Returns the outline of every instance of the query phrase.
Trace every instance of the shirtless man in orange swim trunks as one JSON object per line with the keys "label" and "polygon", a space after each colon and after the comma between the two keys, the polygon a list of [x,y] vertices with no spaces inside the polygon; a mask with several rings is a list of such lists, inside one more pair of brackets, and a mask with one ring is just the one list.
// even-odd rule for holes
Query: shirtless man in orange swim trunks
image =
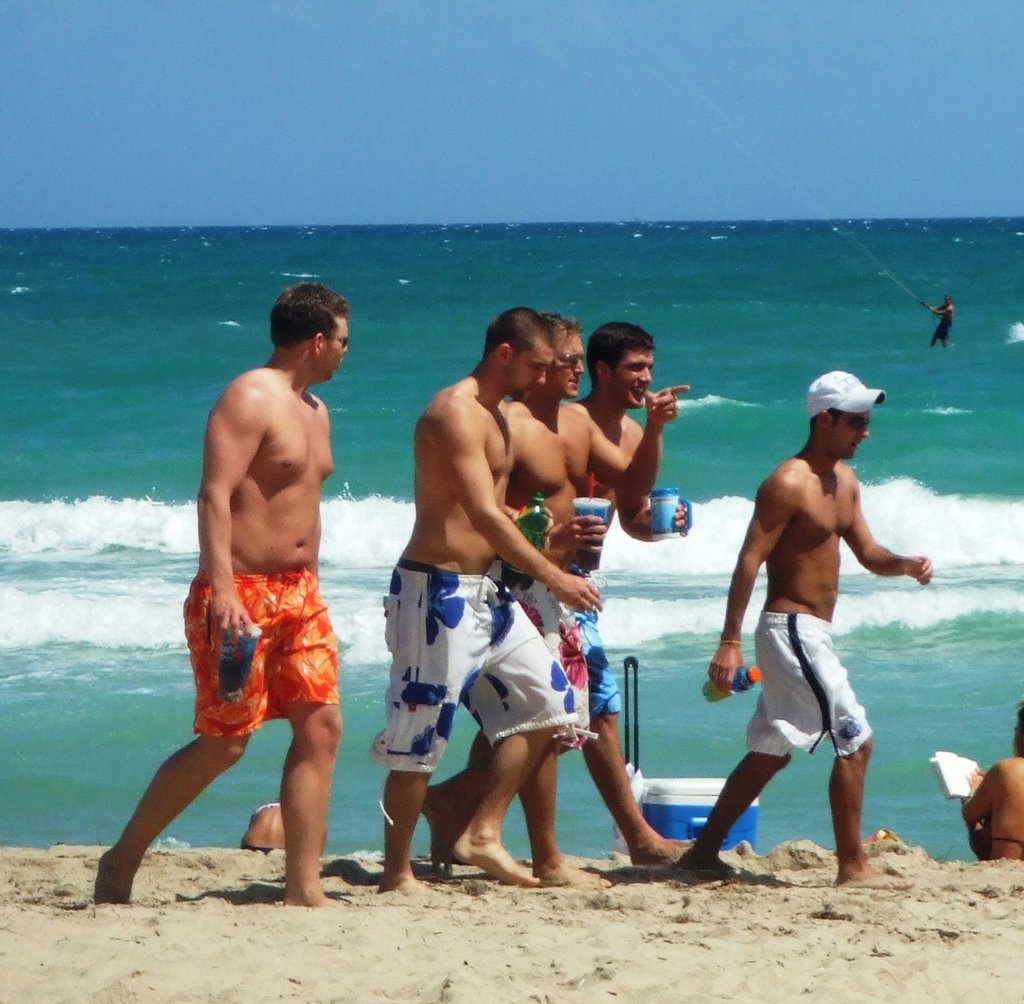
{"label": "shirtless man in orange swim trunks", "polygon": [[[198,497],[200,565],[184,607],[185,627],[196,685],[195,728],[198,738],[169,757],[158,770],[116,844],[100,860],[93,897],[97,903],[128,903],[135,874],[150,843],[217,777],[241,758],[252,734],[268,719],[288,718],[294,736],[283,769],[280,797],[286,841],[285,904],[317,907],[329,903],[320,883],[320,866],[335,757],[341,734],[337,644],[317,582],[321,485],[333,469],[327,408],[308,388],[332,378],[347,353],[349,305],[344,298],[320,283],[304,283],[284,290],[270,313],[272,356],[265,366],[245,372],[229,385],[210,413],[205,439],[202,480]],[[242,634],[254,625],[262,631],[247,683],[234,701],[218,696],[217,664],[222,637]]]}

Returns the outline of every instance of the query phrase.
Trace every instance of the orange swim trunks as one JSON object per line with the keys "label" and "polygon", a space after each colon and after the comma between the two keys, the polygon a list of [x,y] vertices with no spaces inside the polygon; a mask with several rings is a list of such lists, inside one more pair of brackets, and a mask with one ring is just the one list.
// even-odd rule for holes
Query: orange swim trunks
{"label": "orange swim trunks", "polygon": [[196,687],[194,730],[197,734],[226,736],[250,734],[268,720],[286,717],[286,707],[293,702],[309,702],[327,705],[339,704],[337,642],[315,574],[307,570],[269,575],[236,575],[234,584],[247,613],[262,632],[241,701],[225,702],[218,697],[217,674],[218,649],[211,642],[209,611],[211,589],[205,574],[200,572],[193,581],[184,606],[185,631]]}

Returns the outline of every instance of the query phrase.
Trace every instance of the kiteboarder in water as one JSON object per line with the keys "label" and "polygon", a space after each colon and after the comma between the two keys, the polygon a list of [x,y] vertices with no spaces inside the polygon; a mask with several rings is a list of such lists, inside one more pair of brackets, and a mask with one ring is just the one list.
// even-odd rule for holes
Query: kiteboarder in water
{"label": "kiteboarder in water", "polygon": [[935,329],[929,347],[934,347],[937,342],[941,342],[943,348],[948,347],[949,334],[954,318],[955,306],[951,295],[946,295],[943,304],[939,307],[934,307],[920,300],[920,303],[941,319]]}

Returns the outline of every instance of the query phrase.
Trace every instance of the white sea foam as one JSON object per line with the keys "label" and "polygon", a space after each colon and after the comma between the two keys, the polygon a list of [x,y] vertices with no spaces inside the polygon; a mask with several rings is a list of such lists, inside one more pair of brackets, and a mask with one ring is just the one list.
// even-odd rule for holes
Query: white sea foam
{"label": "white sea foam", "polygon": [[219,326],[240,327],[240,322],[232,320],[227,320],[218,322]]}
{"label": "white sea foam", "polygon": [[19,501],[0,501],[0,554],[7,552],[18,555],[54,553],[95,553],[108,548],[129,548],[173,554],[186,554],[198,551],[198,538],[194,505],[172,505],[145,499],[114,500],[100,496],[74,502],[58,501],[35,503]]}
{"label": "white sea foam", "polygon": [[[114,652],[147,651],[185,654],[180,608],[188,586],[184,581],[128,580],[97,577],[58,583],[38,590],[0,585],[0,651],[37,649],[63,645],[85,645]],[[871,579],[843,590],[834,616],[834,631],[839,636],[861,628],[903,627],[917,632],[988,613],[1024,618],[1024,596],[1014,580],[978,582],[945,575],[925,589],[906,579]],[[727,578],[707,581],[690,596],[681,596],[686,584],[667,579],[657,583],[647,578],[635,591],[646,595],[620,595],[635,584],[611,573],[604,580],[605,601],[600,623],[605,646],[620,651],[673,642],[690,645],[694,636],[710,637],[720,630],[725,607]],[[389,583],[389,568],[364,573],[348,585],[340,582],[335,568],[322,567],[322,584],[347,670],[378,677],[390,663],[385,645],[382,597]],[[765,580],[762,571],[747,610],[743,631],[751,635],[764,599]]]}
{"label": "white sea foam", "polygon": [[165,582],[130,580],[111,580],[98,576],[91,579],[66,580],[37,589],[0,585],[0,650],[18,649],[74,643],[112,649],[162,649],[184,647],[181,614],[184,592],[181,585]]}
{"label": "white sea foam", "polygon": [[1014,322],[1010,327],[1006,339],[1006,344],[1012,344],[1024,342],[1024,322]]}
{"label": "white sea foam", "polygon": [[681,410],[688,409],[692,410],[701,408],[721,406],[725,405],[745,408],[758,406],[752,403],[727,398],[717,395],[706,395],[692,400],[684,396],[679,398],[679,405]]}
{"label": "white sea foam", "polygon": [[[862,594],[845,592],[841,594],[833,620],[833,632],[839,636],[861,628],[903,627],[913,630],[923,630],[983,613],[997,613],[1024,616],[1024,594],[1008,585],[988,588],[961,586],[951,582],[938,583],[926,590],[904,579],[899,585]],[[607,648],[619,650],[644,647],[678,636],[706,635],[714,637],[720,632],[726,599],[724,590],[714,598],[653,600],[640,598],[608,599],[600,618],[602,639]],[[754,631],[764,599],[763,574],[747,609],[743,629],[748,638]]]}
{"label": "white sea foam", "polygon": [[[898,553],[930,555],[938,568],[963,568],[1024,564],[1024,500],[941,495],[910,479],[896,479],[883,484],[863,486],[863,510],[876,538]],[[0,501],[0,555],[93,555],[123,549],[170,555],[193,555],[199,551],[194,504],[171,504],[145,499],[111,499],[99,496],[72,502]],[[752,499],[728,496],[694,504],[694,528],[687,538],[650,545],[627,538],[615,523],[609,533],[603,565],[606,571],[658,577],[730,575],[752,511]],[[376,496],[362,499],[330,498],[323,503],[322,562],[344,569],[391,567],[411,533],[414,516],[413,503]],[[845,552],[843,573],[855,571],[857,563]]]}
{"label": "white sea foam", "polygon": [[[864,487],[863,506],[867,521],[876,539],[898,553],[930,555],[937,569],[964,569],[981,566],[1024,564],[1024,501],[976,498],[954,495],[939,495],[911,479],[897,479],[881,485]],[[852,557],[844,566],[844,572],[854,563]]]}
{"label": "white sea foam", "polygon": [[348,568],[389,567],[394,564],[411,533],[414,519],[414,506],[410,503],[382,497],[374,497],[366,499],[338,499],[326,501],[323,506],[321,552],[322,560]]}
{"label": "white sea foam", "polygon": [[[111,578],[108,572],[50,583],[38,580],[18,586],[0,585],[0,651],[37,649],[63,645],[84,645],[116,652],[142,651],[186,653],[181,614],[191,572],[176,581],[125,577]],[[364,578],[359,589],[336,584],[333,574],[325,569],[322,585],[346,664],[388,666],[388,657],[383,638],[384,623],[382,597],[388,588],[389,572],[381,568],[376,575]]]}
{"label": "white sea foam", "polygon": [[[27,649],[49,645],[82,644],[115,650],[184,651],[180,610],[198,551],[194,505],[96,497],[76,502],[0,502],[0,556],[8,556],[7,580],[0,589],[0,650]],[[942,496],[906,478],[863,489],[864,511],[877,539],[899,553],[930,555],[936,566],[936,580],[927,591],[904,578],[880,579],[865,573],[843,544],[844,589],[834,618],[837,632],[899,624],[915,630],[984,613],[1024,616],[1024,593],[1019,589],[1020,566],[1024,564],[1024,501]],[[689,537],[651,544],[631,540],[615,524],[609,533],[601,573],[606,599],[602,623],[607,645],[620,649],[719,630],[728,582],[754,505],[750,499],[725,497],[694,505],[694,528]],[[410,502],[377,497],[362,499],[336,498],[324,502],[321,577],[347,666],[386,668],[381,597],[388,587],[390,569],[411,533],[414,511]],[[763,597],[763,570],[747,613],[751,630]]]}
{"label": "white sea foam", "polygon": [[31,291],[30,287],[24,286],[15,286],[10,289],[10,293],[13,295],[23,294]]}
{"label": "white sea foam", "polygon": [[[909,479],[897,479],[878,486],[863,485],[862,502],[866,518],[877,540],[897,553],[929,555],[937,569],[1024,564],[1024,501],[980,499],[938,494]],[[604,569],[642,574],[686,576],[730,575],[753,509],[753,501],[733,496],[694,505],[694,528],[686,539],[672,540],[652,545],[632,540],[613,527],[605,549]],[[843,543],[843,574],[866,574]]]}
{"label": "white sea foam", "polygon": [[904,579],[898,587],[863,593],[842,593],[836,608],[833,625],[836,634],[842,634],[861,628],[899,626],[914,630],[923,630],[984,614],[1024,615],[1024,593],[1010,585],[983,586],[963,585],[953,580],[938,580],[925,590]]}
{"label": "white sea foam", "polygon": [[666,576],[685,577],[730,574],[752,512],[753,502],[739,497],[726,497],[706,503],[693,503],[694,528],[686,538],[671,539],[652,544],[634,540],[623,533],[616,522],[607,535],[601,567],[608,573],[628,573],[659,578]]}

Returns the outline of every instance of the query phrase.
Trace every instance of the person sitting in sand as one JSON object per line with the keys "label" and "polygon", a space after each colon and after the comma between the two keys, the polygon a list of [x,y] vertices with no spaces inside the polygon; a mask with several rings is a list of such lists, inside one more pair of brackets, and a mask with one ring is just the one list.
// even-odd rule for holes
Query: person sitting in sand
{"label": "person sitting in sand", "polygon": [[272,850],[285,850],[285,837],[280,802],[271,802],[260,806],[252,812],[247,829],[240,842],[240,849],[269,854]]}
{"label": "person sitting in sand", "polygon": [[970,846],[977,858],[982,861],[1001,859],[1024,860],[1024,700],[1018,706],[1013,739],[1014,756],[999,761],[986,772],[977,771],[970,781],[972,793],[963,803],[962,812],[969,831]]}
{"label": "person sitting in sand", "polygon": [[[274,801],[262,805],[253,811],[247,829],[240,842],[240,849],[268,854],[275,850],[286,850],[285,835],[282,809],[280,802]],[[321,851],[321,857],[326,846],[327,833],[325,829]]]}
{"label": "person sitting in sand", "polygon": [[731,581],[722,636],[707,673],[713,684],[726,694],[744,661],[740,636],[743,618],[761,565],[767,563],[767,595],[755,637],[757,662],[763,674],[762,692],[747,731],[748,753],[729,777],[704,829],[676,866],[683,870],[708,870],[720,874],[728,870],[717,855],[731,827],[776,773],[789,764],[793,747],[812,752],[827,739],[835,754],[829,789],[838,864],[837,884],[906,888],[905,882],[881,874],[869,866],[860,833],[865,776],[873,744],[871,727],[832,644],[830,626],[838,594],[841,540],[845,542],[861,565],[876,575],[907,575],[926,586],[933,573],[929,558],[894,555],[875,541],[862,513],[858,478],[846,463],[869,434],[870,408],[885,399],[884,391],[866,388],[853,374],[833,370],[812,382],[806,396],[811,432],[801,452],[780,464],[759,487],[752,518]]}

